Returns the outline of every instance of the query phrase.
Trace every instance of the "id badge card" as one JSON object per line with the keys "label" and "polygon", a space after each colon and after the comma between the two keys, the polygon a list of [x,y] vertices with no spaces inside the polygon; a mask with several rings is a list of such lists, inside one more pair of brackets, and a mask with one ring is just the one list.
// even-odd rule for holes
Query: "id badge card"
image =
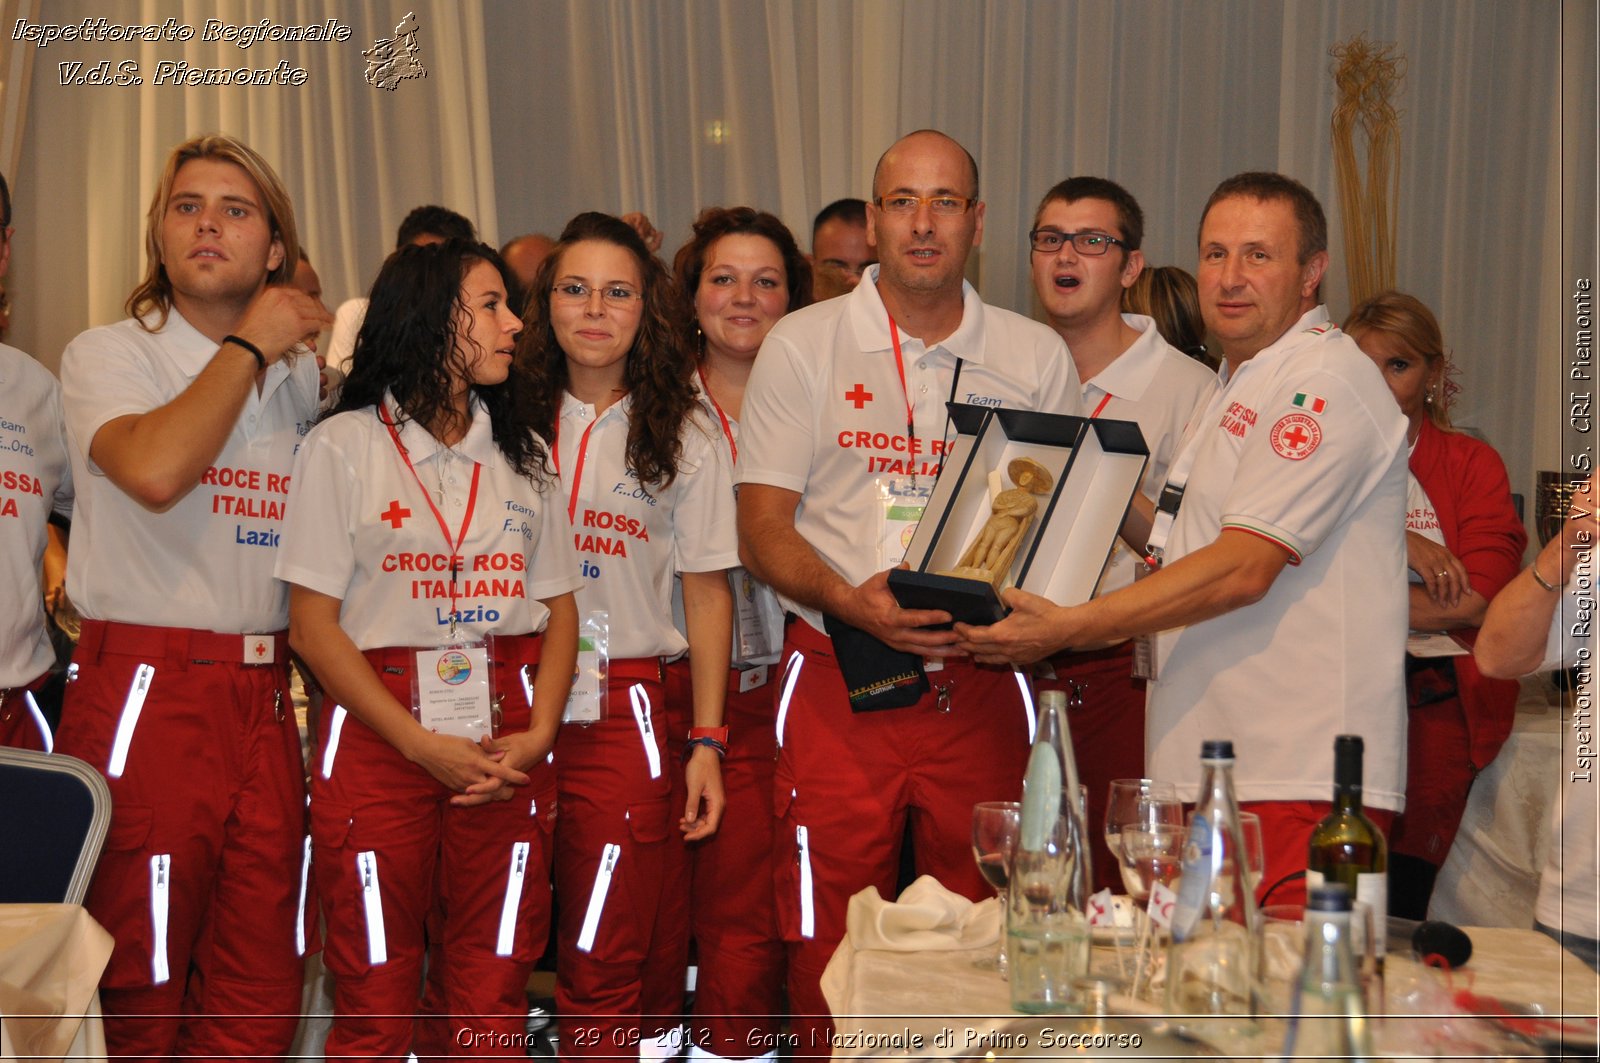
{"label": "id badge card", "polygon": [[592,724],[605,719],[609,653],[609,625],[607,611],[598,610],[585,614],[579,626],[578,652],[574,676],[563,716],[563,723]]}
{"label": "id badge card", "polygon": [[880,477],[875,482],[880,520],[878,571],[896,567],[903,562],[907,550],[932,494],[932,480],[916,480],[911,477]]}
{"label": "id badge card", "polygon": [[[1151,682],[1157,680],[1156,649],[1157,633],[1153,633],[1133,637],[1133,677]],[[1138,560],[1135,566],[1134,575],[1135,583],[1157,570]]]}
{"label": "id badge card", "polygon": [[778,652],[777,640],[762,606],[760,586],[744,567],[737,567],[729,571],[729,580],[733,596],[734,650],[733,665],[740,666],[772,656]]}
{"label": "id badge card", "polygon": [[494,733],[487,645],[482,642],[463,642],[450,645],[415,651],[412,674],[413,715],[424,728],[435,733],[460,736],[475,741]]}

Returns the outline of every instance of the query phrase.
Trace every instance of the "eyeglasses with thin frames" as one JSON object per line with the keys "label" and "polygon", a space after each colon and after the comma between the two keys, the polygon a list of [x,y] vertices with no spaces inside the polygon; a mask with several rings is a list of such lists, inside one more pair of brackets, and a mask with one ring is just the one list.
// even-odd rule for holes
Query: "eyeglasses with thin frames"
{"label": "eyeglasses with thin frames", "polygon": [[965,214],[975,202],[974,198],[941,194],[921,196],[904,193],[897,193],[879,197],[874,202],[884,213],[905,215],[915,213],[921,205],[926,204],[932,214],[946,216]]}
{"label": "eyeglasses with thin frames", "polygon": [[1041,253],[1053,253],[1059,251],[1069,240],[1078,254],[1086,256],[1101,256],[1106,254],[1112,246],[1128,247],[1126,242],[1103,232],[1087,231],[1064,233],[1054,229],[1042,228],[1030,231],[1029,236],[1032,250]]}
{"label": "eyeglasses with thin frames", "polygon": [[553,287],[552,291],[556,299],[569,303],[588,303],[592,294],[598,291],[604,304],[614,308],[628,308],[636,300],[642,299],[642,293],[622,285],[610,285],[594,288],[579,282],[567,282]]}

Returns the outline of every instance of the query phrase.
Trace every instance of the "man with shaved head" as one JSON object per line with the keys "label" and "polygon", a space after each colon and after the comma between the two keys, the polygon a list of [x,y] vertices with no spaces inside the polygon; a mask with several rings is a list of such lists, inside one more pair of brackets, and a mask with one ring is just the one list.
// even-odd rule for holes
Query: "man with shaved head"
{"label": "man with shaved head", "polygon": [[[867,885],[892,896],[900,838],[910,812],[918,870],[977,900],[991,895],[972,862],[968,840],[972,804],[1019,792],[1032,719],[1030,681],[1008,668],[983,668],[956,654],[945,611],[900,609],[887,587],[887,571],[901,560],[903,537],[885,533],[887,509],[899,520],[925,500],[952,436],[946,401],[1077,414],[1081,401],[1076,373],[1063,343],[1049,328],[984,303],[962,277],[970,254],[982,239],[984,215],[975,160],[961,145],[940,131],[920,130],[898,140],[879,160],[866,219],[880,258],[850,295],[799,310],[777,323],[764,342],[745,395],[739,498],[741,557],[754,575],[776,589],[790,613],[778,699],[780,825],[777,882],[780,926],[790,951],[789,980],[797,1053],[827,1052],[829,1022],[818,979],[844,931],[847,899]],[[854,704],[838,664],[878,658],[901,650],[918,679],[866,713],[858,683]]]}

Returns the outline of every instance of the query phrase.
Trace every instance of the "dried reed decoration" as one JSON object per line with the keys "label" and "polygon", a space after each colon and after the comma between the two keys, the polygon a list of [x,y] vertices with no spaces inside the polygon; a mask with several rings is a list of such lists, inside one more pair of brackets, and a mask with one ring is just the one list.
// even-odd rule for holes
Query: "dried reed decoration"
{"label": "dried reed decoration", "polygon": [[[1350,305],[1357,305],[1368,297],[1395,286],[1395,254],[1399,184],[1399,112],[1393,103],[1405,74],[1405,58],[1395,54],[1395,45],[1375,45],[1362,34],[1331,47],[1336,98],[1331,120],[1333,156],[1341,211]],[[1367,163],[1363,174],[1360,159],[1363,144]]]}

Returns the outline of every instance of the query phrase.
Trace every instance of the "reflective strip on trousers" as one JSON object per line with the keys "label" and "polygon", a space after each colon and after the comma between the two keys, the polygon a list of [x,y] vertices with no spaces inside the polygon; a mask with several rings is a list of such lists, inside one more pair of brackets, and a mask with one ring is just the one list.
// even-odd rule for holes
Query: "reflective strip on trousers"
{"label": "reflective strip on trousers", "polygon": [[592,950],[600,919],[604,908],[612,877],[620,860],[621,848],[617,844],[607,843],[604,847],[577,944],[578,950],[586,953]]}
{"label": "reflective strip on trousers", "polygon": [[153,855],[150,859],[150,901],[152,925],[151,968],[153,985],[165,984],[170,978],[168,954],[168,931],[170,896],[171,856],[163,853]]}
{"label": "reflective strip on trousers", "polygon": [[510,956],[513,950],[518,911],[523,890],[527,864],[530,851],[530,843],[524,841],[515,843],[512,847],[507,886],[503,902],[497,937],[496,956]]}
{"label": "reflective strip on trousers", "polygon": [[110,778],[119,778],[123,774],[131,741],[155,673],[154,667],[142,662],[136,670],[118,722],[106,774]]}
{"label": "reflective strip on trousers", "polygon": [[629,688],[630,703],[638,726],[649,767],[650,776],[653,780],[661,777],[660,751],[657,746],[650,716],[651,708],[648,694],[642,685],[635,684]]}
{"label": "reflective strip on trousers", "polygon": [[787,713],[804,661],[803,653],[794,650],[784,665],[782,687],[778,705],[775,728],[776,743],[780,748],[783,744]]}
{"label": "reflective strip on trousers", "polygon": [[1030,682],[1025,674],[1020,670],[1014,670],[1013,674],[1020,691],[1028,730],[1028,742],[1031,747],[1035,739],[1037,722],[1036,713]]}
{"label": "reflective strip on trousers", "polygon": [[364,851],[357,854],[356,859],[367,930],[369,964],[376,966],[387,962],[386,934],[381,899],[376,855],[374,851]]}
{"label": "reflective strip on trousers", "polygon": [[48,754],[53,753],[54,740],[52,731],[37,703],[31,691],[24,691],[24,699],[31,716],[44,744],[44,752]]}
{"label": "reflective strip on trousers", "polygon": [[335,705],[330,722],[329,738],[323,754],[321,774],[324,779],[331,778],[335,758],[343,728],[348,715],[347,711],[341,706]]}
{"label": "reflective strip on trousers", "polygon": [[312,837],[308,834],[304,836],[302,864],[295,927],[295,935],[296,955],[304,957],[307,948],[305,922],[309,874],[312,857]]}
{"label": "reflective strip on trousers", "polygon": [[796,834],[800,872],[799,885],[799,897],[801,912],[801,925],[800,930],[802,937],[809,939],[815,936],[815,919],[813,897],[813,883],[807,827],[797,825]]}

